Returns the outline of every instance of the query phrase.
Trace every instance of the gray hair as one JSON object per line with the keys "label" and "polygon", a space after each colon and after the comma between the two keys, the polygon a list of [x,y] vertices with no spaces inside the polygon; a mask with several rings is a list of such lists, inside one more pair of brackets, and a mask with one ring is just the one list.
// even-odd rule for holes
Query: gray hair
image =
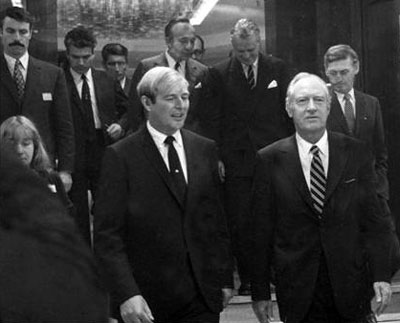
{"label": "gray hair", "polygon": [[246,39],[254,35],[255,35],[258,42],[260,42],[260,30],[256,23],[249,19],[245,18],[240,18],[230,32],[231,38],[235,37],[243,39]]}

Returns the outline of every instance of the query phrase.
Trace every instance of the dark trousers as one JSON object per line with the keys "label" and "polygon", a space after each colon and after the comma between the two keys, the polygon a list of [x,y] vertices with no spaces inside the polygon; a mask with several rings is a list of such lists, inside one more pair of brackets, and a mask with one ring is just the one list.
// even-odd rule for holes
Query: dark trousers
{"label": "dark trousers", "polygon": [[330,281],[327,266],[324,255],[321,255],[319,270],[311,305],[304,319],[299,322],[302,323],[372,323],[376,322],[375,318],[370,309],[369,300],[366,298],[365,314],[362,314],[360,318],[353,320],[344,319],[337,310],[334,300],[333,291]]}
{"label": "dark trousers", "polygon": [[251,253],[251,230],[249,221],[250,217],[250,199],[252,183],[252,177],[234,177],[232,178],[227,178],[225,184],[224,198],[225,200],[225,209],[227,214],[228,226],[230,231],[233,255],[236,259],[239,276],[242,284],[250,282],[250,261],[249,256]]}
{"label": "dark trousers", "polygon": [[88,191],[91,192],[93,200],[95,199],[98,182],[100,175],[101,163],[104,151],[104,136],[101,130],[96,130],[96,139],[92,141],[86,141],[85,145],[84,156],[77,156],[76,164],[77,166],[72,175],[73,184],[69,193],[70,198],[74,205],[75,209],[75,221],[85,241],[91,246],[90,219],[90,212],[88,202]]}

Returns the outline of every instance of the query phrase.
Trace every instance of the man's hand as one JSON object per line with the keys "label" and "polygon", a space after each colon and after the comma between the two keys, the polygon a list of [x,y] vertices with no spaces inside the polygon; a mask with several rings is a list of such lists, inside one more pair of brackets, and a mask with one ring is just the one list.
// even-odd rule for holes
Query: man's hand
{"label": "man's hand", "polygon": [[220,180],[223,184],[225,181],[225,168],[224,164],[220,159],[218,162],[218,169]]}
{"label": "man's hand", "polygon": [[392,293],[390,284],[386,282],[374,282],[373,286],[375,294],[375,298],[378,305],[374,313],[378,316],[383,313],[386,308],[390,303],[391,299],[391,295]]}
{"label": "man's hand", "polygon": [[154,321],[154,318],[149,307],[148,307],[147,303],[144,298],[140,295],[136,295],[127,300],[120,305],[120,311],[122,319],[126,323],[150,323]]}
{"label": "man's hand", "polygon": [[115,123],[114,123],[109,126],[108,125],[106,132],[107,130],[108,135],[114,140],[118,140],[121,137],[122,133],[122,128],[119,124]]}
{"label": "man's hand", "polygon": [[222,289],[223,303],[223,308],[224,308],[228,305],[230,300],[232,299],[233,295],[233,289],[231,288],[224,288]]}
{"label": "man's hand", "polygon": [[72,178],[70,173],[64,171],[60,171],[59,174],[61,180],[64,186],[66,192],[69,192],[70,188],[71,190],[72,182]]}
{"label": "man's hand", "polygon": [[271,300],[261,300],[259,301],[253,301],[252,306],[255,314],[260,323],[268,323],[272,321],[274,319],[273,314],[273,304]]}

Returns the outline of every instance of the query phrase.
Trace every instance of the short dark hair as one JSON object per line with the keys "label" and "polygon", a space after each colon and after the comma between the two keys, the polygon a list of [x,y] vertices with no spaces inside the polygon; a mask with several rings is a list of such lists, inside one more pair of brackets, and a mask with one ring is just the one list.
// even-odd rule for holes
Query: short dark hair
{"label": "short dark hair", "polygon": [[196,33],[195,38],[199,40],[201,44],[201,50],[204,51],[205,49],[205,44],[204,39],[199,35],[197,34]]}
{"label": "short dark hair", "polygon": [[172,35],[171,31],[174,26],[179,23],[186,23],[190,24],[190,20],[187,18],[174,18],[169,21],[165,27],[164,34],[165,34],[165,38],[167,42],[171,40],[172,36]]}
{"label": "short dark hair", "polygon": [[12,6],[13,7],[9,7],[2,13],[1,18],[1,27],[3,27],[3,25],[5,17],[8,17],[13,19],[19,22],[24,22],[29,23],[31,29],[34,22],[34,19],[28,11],[23,8]]}
{"label": "short dark hair", "polygon": [[358,64],[359,60],[357,53],[348,45],[344,44],[340,44],[331,47],[328,49],[324,56],[324,65],[326,69],[328,65],[328,64],[335,61],[344,60],[350,57],[355,65],[357,62]]}
{"label": "short dark hair", "polygon": [[101,52],[102,58],[104,63],[107,62],[109,56],[111,55],[124,56],[127,62],[128,60],[128,49],[124,46],[122,44],[116,43],[110,43],[108,44],[107,44],[103,47]]}
{"label": "short dark hair", "polygon": [[74,47],[81,48],[90,47],[93,53],[93,51],[97,43],[97,42],[92,30],[86,27],[82,26],[78,26],[69,31],[66,35],[64,39],[64,43],[67,51],[68,52],[71,45],[76,46]]}

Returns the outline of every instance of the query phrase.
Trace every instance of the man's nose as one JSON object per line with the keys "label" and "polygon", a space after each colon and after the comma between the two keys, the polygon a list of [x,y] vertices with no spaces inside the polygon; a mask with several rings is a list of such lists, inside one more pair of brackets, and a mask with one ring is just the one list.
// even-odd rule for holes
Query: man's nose
{"label": "man's nose", "polygon": [[315,111],[317,108],[313,99],[311,98],[309,101],[308,105],[307,106],[307,110],[310,111]]}

